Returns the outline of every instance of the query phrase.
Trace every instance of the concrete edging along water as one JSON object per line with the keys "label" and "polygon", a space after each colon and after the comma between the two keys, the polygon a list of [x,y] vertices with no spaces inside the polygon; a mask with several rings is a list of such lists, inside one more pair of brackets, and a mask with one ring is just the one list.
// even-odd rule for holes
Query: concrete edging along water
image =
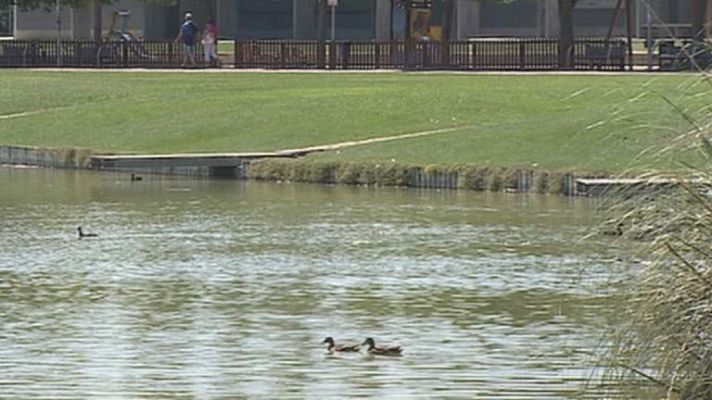
{"label": "concrete edging along water", "polygon": [[0,164],[21,165],[68,169],[83,169],[101,171],[138,173],[200,177],[208,178],[215,177],[246,179],[249,162],[255,159],[268,157],[273,158],[300,156],[300,152],[270,153],[236,153],[212,154],[137,155],[94,154],[87,150],[69,149],[47,149],[34,147],[16,146],[0,146]]}
{"label": "concrete edging along water", "polygon": [[[281,175],[250,174],[250,164],[258,160],[294,159],[321,149],[317,148],[306,150],[289,150],[280,152],[248,153],[170,154],[138,155],[94,154],[86,150],[70,149],[48,149],[18,146],[0,146],[0,164],[28,165],[41,167],[165,175],[187,176],[201,178],[253,179],[270,180],[293,180],[302,182],[325,183],[378,184],[380,182],[357,177],[346,182],[337,178],[338,166],[331,166],[313,177],[288,179],[296,174],[287,170],[299,168],[297,164],[288,165]],[[403,167],[398,182],[391,185],[431,189],[460,189],[555,193],[567,195],[592,196],[604,195],[630,189],[641,190],[657,189],[677,184],[670,180],[616,179],[598,179],[579,177],[572,173],[553,174],[525,169],[516,169],[503,172],[507,176],[483,176],[479,179],[499,180],[495,183],[475,184],[468,182],[467,171],[428,167]],[[363,166],[373,170],[367,173],[372,177],[379,175],[380,164]],[[542,185],[537,179],[541,179],[552,180]],[[492,171],[486,167],[482,171]],[[383,166],[384,171],[389,166]]]}

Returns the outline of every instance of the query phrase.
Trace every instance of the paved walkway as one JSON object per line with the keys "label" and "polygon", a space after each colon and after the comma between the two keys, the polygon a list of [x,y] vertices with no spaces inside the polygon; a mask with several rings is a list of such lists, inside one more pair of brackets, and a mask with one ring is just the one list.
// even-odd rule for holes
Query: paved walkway
{"label": "paved walkway", "polygon": [[223,164],[232,162],[237,159],[246,160],[261,158],[292,158],[304,156],[311,153],[337,150],[349,147],[421,137],[452,132],[473,127],[471,126],[456,127],[410,133],[391,136],[373,138],[299,148],[288,149],[271,152],[218,153],[187,153],[165,154],[130,154],[96,155],[91,158],[100,161],[144,161],[179,162],[183,164],[191,162],[202,164]]}
{"label": "paved walkway", "polygon": [[[245,69],[223,68],[187,69],[129,68],[119,68],[113,69],[105,68],[14,68],[18,70],[29,71],[72,72],[100,72],[123,73],[189,73],[193,74],[252,73],[279,74],[380,74],[389,73],[435,75],[499,75],[504,76],[511,75],[536,76],[541,75],[604,76],[648,75],[652,76],[659,75],[671,75],[671,72],[647,71],[647,68],[632,71],[452,71],[448,70],[438,71],[406,71],[393,69],[355,70],[273,69]],[[673,74],[681,74],[712,77],[712,72],[692,71],[680,71]]]}

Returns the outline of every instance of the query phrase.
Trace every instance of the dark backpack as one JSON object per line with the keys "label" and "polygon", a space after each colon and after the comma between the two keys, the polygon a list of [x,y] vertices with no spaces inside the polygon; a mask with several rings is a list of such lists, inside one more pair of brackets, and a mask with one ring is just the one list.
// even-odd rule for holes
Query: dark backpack
{"label": "dark backpack", "polygon": [[195,39],[198,29],[196,25],[191,21],[186,21],[181,27],[181,38],[184,43],[190,45],[194,44]]}

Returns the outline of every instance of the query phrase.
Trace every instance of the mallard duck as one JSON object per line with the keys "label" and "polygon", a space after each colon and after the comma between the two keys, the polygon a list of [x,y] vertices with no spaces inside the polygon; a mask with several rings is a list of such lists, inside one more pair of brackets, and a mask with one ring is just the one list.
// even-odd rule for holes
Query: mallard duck
{"label": "mallard duck", "polygon": [[92,233],[84,233],[81,227],[79,227],[77,228],[78,234],[78,238],[81,239],[87,237],[96,237],[99,235]]}
{"label": "mallard duck", "polygon": [[373,355],[394,356],[400,356],[402,352],[402,347],[398,346],[377,347],[374,340],[369,337],[364,341],[363,345],[368,345],[368,350],[367,348],[368,353]]}
{"label": "mallard duck", "polygon": [[360,345],[336,345],[334,339],[331,337],[326,337],[322,343],[328,344],[327,350],[330,352],[360,352]]}
{"label": "mallard duck", "polygon": [[142,181],[143,179],[143,177],[136,175],[132,173],[130,177],[130,180],[133,181]]}
{"label": "mallard duck", "polygon": [[623,223],[618,223],[616,226],[615,230],[604,230],[601,234],[612,236],[622,236],[623,234],[623,229],[622,229],[624,225]]}

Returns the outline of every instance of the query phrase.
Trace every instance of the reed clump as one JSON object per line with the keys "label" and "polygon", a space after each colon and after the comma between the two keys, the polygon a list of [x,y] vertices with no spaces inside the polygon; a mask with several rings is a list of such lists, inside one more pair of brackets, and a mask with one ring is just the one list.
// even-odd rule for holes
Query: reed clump
{"label": "reed clump", "polygon": [[634,276],[625,288],[621,322],[610,338],[611,349],[607,357],[609,365],[606,381],[634,387],[645,387],[648,398],[665,399],[712,399],[712,145],[705,134],[699,134],[706,162],[683,177],[678,178],[676,188],[667,188],[653,196],[633,196],[614,209],[620,217],[615,221],[623,226],[623,235],[637,240],[637,254],[648,261],[643,268],[634,272]]}
{"label": "reed clump", "polygon": [[490,174],[490,169],[487,167],[480,167],[467,165],[460,168],[460,187],[463,188],[479,191],[489,190],[488,181],[488,177]]}
{"label": "reed clump", "polygon": [[[446,182],[448,187],[481,191],[519,191],[556,194],[570,194],[571,188],[567,182],[573,182],[573,174],[555,171],[514,167],[500,167],[469,165],[455,165],[451,166],[431,164],[420,167],[391,161],[326,161],[307,157],[294,159],[277,158],[256,160],[251,163],[248,175],[250,179],[288,182],[331,183],[354,185],[412,187],[419,187],[436,182],[441,185]],[[579,173],[582,178],[591,174]]]}
{"label": "reed clump", "polygon": [[63,148],[61,149],[39,149],[40,152],[45,154],[45,157],[49,156],[55,160],[54,162],[63,168],[74,168],[81,169],[88,168],[91,163],[91,158],[94,153],[91,150],[83,148]]}

